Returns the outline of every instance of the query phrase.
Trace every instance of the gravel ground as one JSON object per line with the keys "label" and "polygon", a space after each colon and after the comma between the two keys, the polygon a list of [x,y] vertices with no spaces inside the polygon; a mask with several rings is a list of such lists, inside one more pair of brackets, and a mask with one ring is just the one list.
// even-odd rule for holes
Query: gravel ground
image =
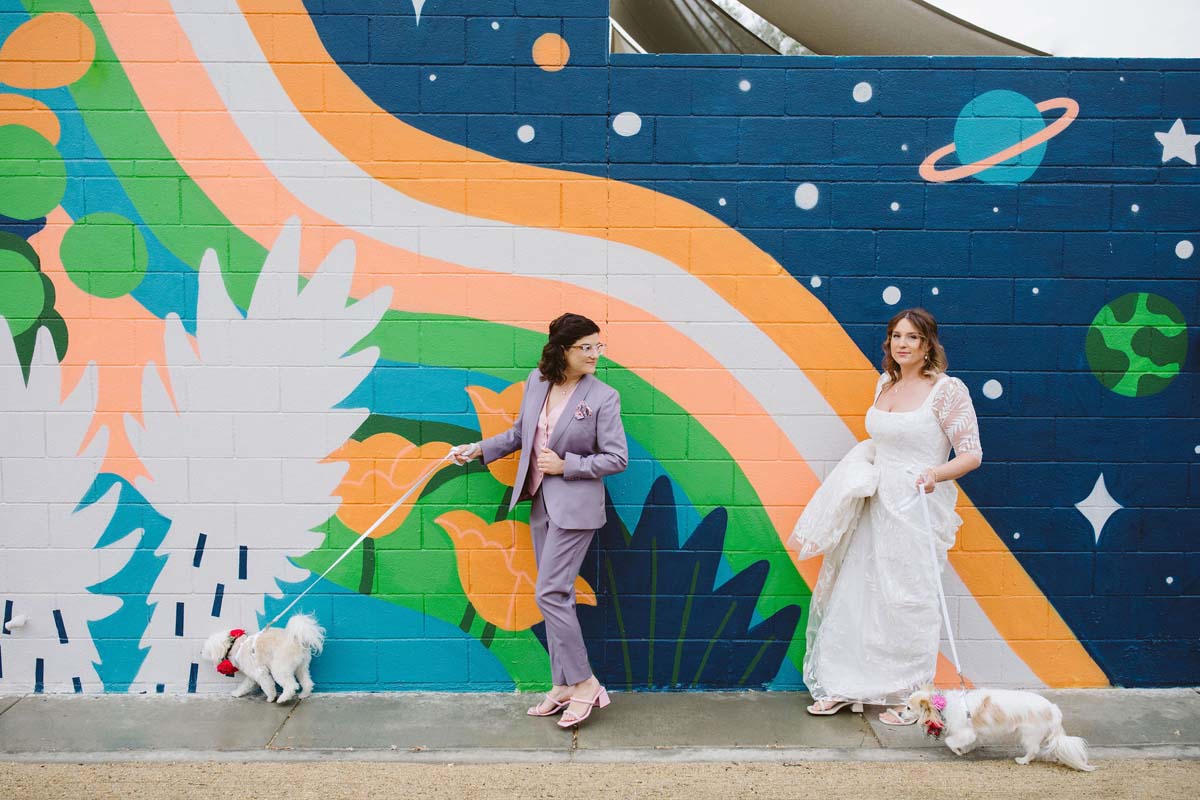
{"label": "gravel ground", "polygon": [[674,798],[728,800],[746,798],[852,797],[857,800],[990,798],[1052,800],[1115,798],[1168,800],[1200,797],[1200,762],[1179,760],[1120,760],[1099,763],[1096,772],[1080,773],[1047,763],[1020,767],[1009,761],[896,762],[808,762],[793,764],[700,763],[512,764],[428,765],[358,762],[26,764],[0,762],[0,799],[17,800],[73,798],[127,800],[228,800],[278,798],[293,800],[339,800],[343,798],[554,798]]}

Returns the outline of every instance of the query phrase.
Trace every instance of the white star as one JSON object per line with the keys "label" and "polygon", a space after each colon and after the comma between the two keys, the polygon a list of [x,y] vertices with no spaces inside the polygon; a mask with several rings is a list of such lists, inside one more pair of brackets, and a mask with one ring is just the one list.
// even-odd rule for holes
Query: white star
{"label": "white star", "polygon": [[1093,528],[1096,544],[1098,544],[1102,530],[1108,519],[1118,510],[1124,508],[1109,493],[1105,485],[1104,477],[1102,472],[1088,497],[1075,504],[1080,513],[1090,522]]}
{"label": "white star", "polygon": [[1177,119],[1168,132],[1155,132],[1155,136],[1163,146],[1162,163],[1166,163],[1177,157],[1191,165],[1197,165],[1196,150],[1197,143],[1200,143],[1200,134],[1187,134],[1182,119]]}

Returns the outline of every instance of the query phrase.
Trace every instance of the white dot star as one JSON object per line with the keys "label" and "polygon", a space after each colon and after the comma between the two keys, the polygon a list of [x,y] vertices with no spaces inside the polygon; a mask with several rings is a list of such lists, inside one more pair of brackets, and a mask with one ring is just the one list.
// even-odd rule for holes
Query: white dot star
{"label": "white dot star", "polygon": [[1200,134],[1188,134],[1181,119],[1177,119],[1167,132],[1155,132],[1155,136],[1163,147],[1162,164],[1177,158],[1191,165],[1197,165],[1196,150],[1197,143],[1200,143]]}
{"label": "white dot star", "polygon": [[1096,544],[1098,544],[1103,528],[1110,517],[1118,510],[1124,508],[1109,493],[1106,487],[1102,472],[1088,496],[1074,505],[1080,512],[1092,525]]}

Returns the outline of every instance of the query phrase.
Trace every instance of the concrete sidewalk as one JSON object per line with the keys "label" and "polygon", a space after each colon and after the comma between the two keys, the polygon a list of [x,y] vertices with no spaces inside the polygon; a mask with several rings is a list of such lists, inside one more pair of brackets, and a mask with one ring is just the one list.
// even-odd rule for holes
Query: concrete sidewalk
{"label": "concrete sidewalk", "polygon": [[[613,705],[598,712],[578,731],[563,731],[550,719],[528,718],[523,711],[538,695],[496,694],[320,694],[290,705],[267,704],[259,694],[248,698],[103,695],[89,697],[33,695],[0,697],[0,761],[130,761],[377,760],[421,762],[716,761],[787,762],[833,760],[905,761],[956,758],[938,741],[925,737],[917,727],[891,728],[876,720],[877,709],[816,719],[805,712],[807,693],[613,693]],[[1189,689],[1151,690],[1050,690],[1042,693],[1061,707],[1067,732],[1089,740],[1093,759],[1134,758],[1200,758],[1200,691]],[[983,747],[976,758],[1000,758],[1016,753],[1011,747]]]}

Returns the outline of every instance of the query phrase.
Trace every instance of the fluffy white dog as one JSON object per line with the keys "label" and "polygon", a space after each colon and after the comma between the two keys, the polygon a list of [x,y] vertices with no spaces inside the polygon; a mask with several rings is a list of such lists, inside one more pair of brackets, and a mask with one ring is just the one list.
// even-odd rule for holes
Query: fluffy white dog
{"label": "fluffy white dog", "polygon": [[1063,727],[1061,710],[1054,704],[1033,692],[1010,690],[977,690],[944,694],[927,689],[912,693],[907,702],[907,711],[919,715],[919,721],[929,735],[940,736],[944,733],[944,742],[955,754],[962,755],[977,747],[981,736],[988,739],[1017,737],[1025,752],[1014,760],[1024,766],[1035,758],[1057,762],[1081,771],[1096,769],[1088,763],[1087,742],[1079,737],[1067,736]]}
{"label": "fluffy white dog", "polygon": [[326,632],[311,615],[297,614],[291,617],[283,630],[272,628],[251,635],[240,629],[212,634],[202,646],[202,656],[217,665],[218,672],[232,676],[240,670],[243,680],[232,694],[237,698],[251,692],[256,685],[262,688],[268,702],[276,701],[276,682],[282,689],[276,702],[284,703],[297,696],[304,698],[310,695],[314,687],[309,668],[312,655],[321,653]]}

